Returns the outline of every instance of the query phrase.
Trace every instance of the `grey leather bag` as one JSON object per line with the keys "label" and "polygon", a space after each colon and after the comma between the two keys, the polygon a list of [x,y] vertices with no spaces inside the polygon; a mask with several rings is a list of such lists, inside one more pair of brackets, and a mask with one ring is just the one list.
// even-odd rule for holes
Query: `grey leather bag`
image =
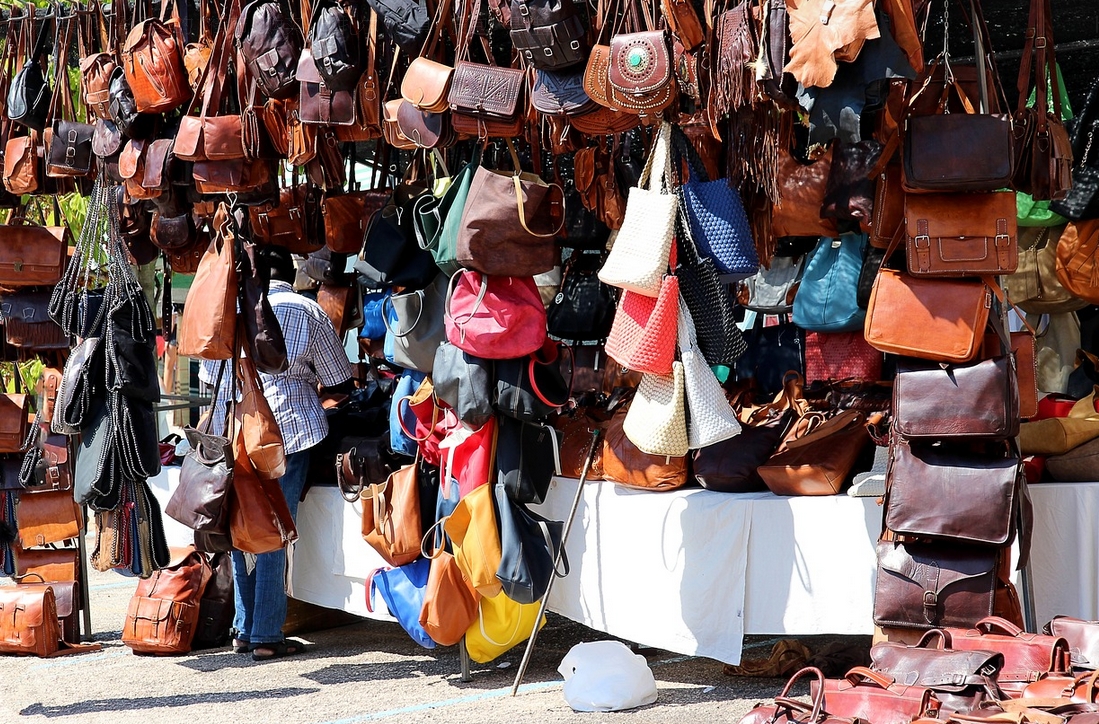
{"label": "grey leather bag", "polygon": [[742,306],[750,310],[769,315],[789,314],[793,308],[793,300],[796,293],[796,287],[801,279],[806,256],[796,258],[788,257],[776,257],[772,259],[770,268],[761,267],[755,275],[742,281],[739,296]]}
{"label": "grey leather bag", "polygon": [[391,321],[390,315],[386,315],[388,330],[392,338],[392,362],[408,369],[413,369],[428,374],[432,373],[437,349],[445,338],[444,311],[449,279],[445,274],[440,274],[426,289],[393,294],[386,304],[391,304],[397,318],[395,323]]}

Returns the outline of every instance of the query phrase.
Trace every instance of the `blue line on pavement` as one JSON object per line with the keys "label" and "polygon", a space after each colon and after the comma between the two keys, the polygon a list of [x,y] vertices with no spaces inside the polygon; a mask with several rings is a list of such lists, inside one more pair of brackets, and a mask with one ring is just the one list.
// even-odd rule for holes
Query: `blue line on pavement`
{"label": "blue line on pavement", "polygon": [[136,587],[138,581],[134,580],[128,580],[114,583],[92,585],[88,589],[92,591],[104,590],[128,587]]}
{"label": "blue line on pavement", "polygon": [[[358,724],[362,722],[374,721],[394,716],[415,713],[448,706],[477,702],[511,695],[511,686],[467,696],[367,714],[345,719],[331,721],[323,724]],[[545,690],[562,686],[563,681],[554,681],[522,685],[519,689],[520,693]]]}

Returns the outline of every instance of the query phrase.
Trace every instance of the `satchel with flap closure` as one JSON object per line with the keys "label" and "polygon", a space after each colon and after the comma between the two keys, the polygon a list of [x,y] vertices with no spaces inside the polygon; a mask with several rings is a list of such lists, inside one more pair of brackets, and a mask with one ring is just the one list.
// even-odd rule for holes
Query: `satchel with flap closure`
{"label": "satchel with flap closure", "polygon": [[1011,696],[1018,696],[1026,685],[1048,674],[1063,674],[1069,671],[1071,659],[1069,643],[1062,637],[1028,633],[1006,619],[990,615],[977,621],[972,628],[947,628],[952,648],[960,650],[991,650],[1003,652],[1005,659],[1005,664],[998,677],[999,685]]}
{"label": "satchel with flap closure", "polygon": [[818,690],[823,689],[825,710],[834,715],[880,724],[906,724],[920,717],[935,718],[942,704],[929,688],[902,681],[897,681],[889,675],[860,666],[850,670],[843,679],[828,679],[823,682],[811,681],[811,693],[815,696]]}
{"label": "satchel with flap closure", "polygon": [[905,438],[939,439],[960,437],[1002,439],[1013,438],[1018,434],[1020,421],[1019,396],[1015,356],[1011,354],[964,365],[945,365],[913,360],[899,360],[893,399],[894,425],[898,434]]}
{"label": "satchel with flap closure", "polygon": [[1084,620],[1066,616],[1055,616],[1043,629],[1044,634],[1064,638],[1068,643],[1070,648],[1072,668],[1092,670],[1099,668],[1099,622]]}
{"label": "satchel with flap closure", "polygon": [[970,276],[1012,274],[1018,267],[1018,248],[1016,218],[1016,201],[1014,192],[1005,191],[985,194],[910,194],[905,198],[906,254],[909,272],[914,275],[965,277]]}

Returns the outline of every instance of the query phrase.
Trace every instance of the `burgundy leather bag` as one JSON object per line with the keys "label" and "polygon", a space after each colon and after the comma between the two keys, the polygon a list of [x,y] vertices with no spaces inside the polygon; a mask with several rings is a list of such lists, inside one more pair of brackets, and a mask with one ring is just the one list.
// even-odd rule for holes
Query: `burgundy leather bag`
{"label": "burgundy leather bag", "polygon": [[970,439],[1008,439],[1018,435],[1020,422],[1019,393],[1014,354],[962,365],[944,365],[924,361],[903,359],[898,362],[893,397],[894,426],[898,434],[907,439],[965,438]]}
{"label": "burgundy leather bag", "polygon": [[[855,720],[833,716],[824,710],[824,675],[818,668],[806,667],[796,672],[789,680],[773,704],[759,704],[740,720],[740,724],[854,724]],[[812,700],[809,704],[791,698],[791,693],[795,684],[807,676],[813,677],[814,689]]]}
{"label": "burgundy leather bag", "polygon": [[811,693],[814,697],[822,690],[825,710],[842,717],[856,719],[877,724],[907,724],[920,717],[935,718],[942,704],[934,693],[926,687],[899,682],[889,675],[863,667],[855,667],[848,672],[845,678],[837,680],[814,681],[810,683]]}
{"label": "burgundy leather bag", "polygon": [[1066,616],[1055,616],[1044,628],[1045,634],[1064,638],[1069,644],[1071,656],[1071,663],[1074,668],[1099,668],[1099,621],[1087,621]]}
{"label": "burgundy leather bag", "polygon": [[951,638],[951,647],[960,650],[994,650],[1004,653],[1005,663],[997,679],[1002,689],[1010,695],[1016,696],[1029,684],[1048,674],[1066,674],[1070,669],[1071,660],[1069,643],[1062,637],[1039,634],[1027,633],[1011,622],[997,616],[988,616],[977,621],[974,627],[969,629],[957,628],[945,629]]}

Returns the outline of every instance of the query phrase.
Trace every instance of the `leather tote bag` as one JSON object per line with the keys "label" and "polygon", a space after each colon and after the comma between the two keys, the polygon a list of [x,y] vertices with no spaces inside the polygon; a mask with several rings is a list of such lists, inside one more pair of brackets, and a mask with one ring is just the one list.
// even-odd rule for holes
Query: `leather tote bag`
{"label": "leather tote bag", "polygon": [[938,446],[900,441],[893,444],[887,478],[888,490],[885,506],[885,526],[896,533],[916,537],[997,546],[1008,545],[1014,537],[1017,511],[1024,492],[1021,487],[1019,458],[1012,456],[993,457],[987,454],[980,455]]}
{"label": "leather tote bag", "polygon": [[849,477],[862,451],[871,441],[865,427],[866,419],[862,412],[846,410],[820,424],[806,434],[787,444],[758,469],[758,473],[770,490],[777,495],[837,495]]}
{"label": "leather tote bag", "polygon": [[674,360],[677,329],[679,294],[678,276],[668,275],[662,280],[660,294],[654,298],[628,290],[622,293],[605,346],[606,353],[623,366],[636,371],[654,374],[670,374]]}
{"label": "leather tote bag", "polygon": [[835,237],[838,231],[834,220],[820,217],[832,164],[832,148],[814,162],[802,165],[785,147],[778,151],[778,199],[772,208],[771,228],[774,237],[813,236]]}
{"label": "leather tote bag", "polygon": [[203,257],[188,294],[188,302],[180,319],[178,333],[179,354],[200,359],[224,360],[232,358],[237,309],[237,277],[233,242],[226,232],[227,211],[222,205],[214,223],[219,228]]}
{"label": "leather tote bag", "polygon": [[787,411],[768,420],[752,425],[744,424],[739,434],[717,443],[697,450],[692,455],[692,473],[696,481],[704,488],[711,491],[737,493],[766,491],[767,487],[756,470],[771,458],[782,441],[794,419],[793,411]]}
{"label": "leather tote bag", "polygon": [[605,480],[627,487],[656,491],[667,491],[681,488],[689,482],[686,458],[647,454],[638,449],[623,432],[625,411],[619,411],[612,419],[607,428],[603,442],[602,459]]}
{"label": "leather tote bag", "polygon": [[223,437],[188,428],[185,433],[192,449],[184,458],[180,474],[180,482],[165,508],[165,514],[193,530],[207,530],[224,533],[228,532],[228,500],[232,479],[232,456],[230,442]]}
{"label": "leather tote bag", "polygon": [[494,375],[492,362],[475,357],[444,341],[437,349],[432,371],[432,377],[436,398],[454,410],[460,420],[473,427],[481,427],[494,414],[492,396]]}
{"label": "leather tote bag", "polygon": [[712,445],[741,433],[741,425],[713,371],[697,349],[693,322],[684,300],[680,297],[679,309],[678,334],[686,397],[688,442],[689,448],[695,450]]}
{"label": "leather tote bag", "polygon": [[689,449],[687,422],[686,399],[683,364],[676,360],[671,375],[643,375],[623,422],[623,434],[641,451],[650,455],[673,457],[686,456]]}
{"label": "leather tote bag", "polygon": [[983,281],[974,279],[938,280],[914,277],[892,269],[882,268],[875,282],[866,314],[865,337],[870,345],[883,352],[942,362],[962,363],[972,360],[979,352],[992,301],[992,292]]}
{"label": "leather tote bag", "polygon": [[878,566],[874,598],[874,623],[880,626],[925,629],[938,626],[963,626],[992,614],[1000,554],[994,547],[962,545],[954,541],[923,543],[882,541],[877,544]]}
{"label": "leather tote bag", "polygon": [[492,277],[466,269],[451,279],[446,303],[445,318],[446,337],[451,343],[469,353],[487,359],[513,359],[533,353],[541,347],[546,337],[546,312],[532,277]]}
{"label": "leather tote bag", "polygon": [[637,186],[630,189],[623,224],[599,276],[604,283],[647,296],[656,297],[660,295],[662,278],[669,263],[678,207],[678,197],[672,188],[670,153],[671,125],[666,123],[661,126]]}
{"label": "leather tote bag", "polygon": [[945,438],[992,439],[1014,438],[1018,433],[1020,416],[1015,354],[1010,354],[969,364],[945,365],[913,360],[899,360],[894,387],[893,407],[895,431],[904,438],[932,440]]}
{"label": "leather tote bag", "polygon": [[448,279],[441,273],[426,289],[393,294],[385,305],[386,321],[388,329],[387,340],[392,338],[392,361],[408,369],[414,369],[428,374],[432,373],[436,352],[446,336],[443,321]]}
{"label": "leather tote bag", "polygon": [[484,598],[497,597],[503,589],[496,575],[501,559],[500,542],[492,486],[482,485],[462,497],[454,511],[446,520],[443,526],[452,543],[455,559],[470,585]]}
{"label": "leather tote bag", "polygon": [[374,612],[373,600],[376,594],[380,594],[389,612],[416,643],[427,649],[435,648],[436,644],[420,623],[420,617],[424,604],[430,573],[431,561],[425,558],[418,558],[406,564],[388,569],[375,569],[368,578],[366,600],[368,612]]}
{"label": "leather tote bag", "polygon": [[[120,49],[121,65],[134,98],[139,113],[162,113],[176,108],[191,98],[191,91],[183,64],[181,32],[176,4],[167,2],[162,5],[160,18],[145,18],[136,23],[128,33]],[[138,10],[147,10],[148,6],[138,3]],[[167,17],[171,7],[171,19]]]}
{"label": "leather tote bag", "polygon": [[908,194],[905,201],[906,255],[909,274],[924,276],[956,277],[1013,274],[1018,268],[1018,247],[1015,194],[1009,191],[979,194]]}
{"label": "leather tote bag", "polygon": [[[479,596],[465,579],[452,554],[440,547],[434,553],[427,556],[431,561],[426,590],[419,618],[420,625],[435,642],[443,646],[455,645],[460,641],[469,627],[477,621]],[[433,533],[429,530],[424,540]]]}
{"label": "leather tote bag", "polygon": [[809,258],[794,302],[792,319],[795,324],[808,331],[827,332],[841,332],[862,329],[866,313],[857,303],[858,283],[869,238],[864,234],[846,234],[836,238],[823,237]]}
{"label": "leather tote bag", "polygon": [[244,449],[243,441],[239,435],[234,447],[235,453],[229,527],[233,548],[249,553],[260,554],[282,549],[297,539],[297,530],[285,497],[277,480],[266,480],[260,477],[253,468]]}
{"label": "leather tote bag", "polygon": [[246,454],[260,478],[276,480],[282,477],[287,469],[283,437],[265,394],[264,389],[253,364],[249,358],[245,357],[236,365],[240,373],[242,394],[235,406],[236,425],[241,430]]}
{"label": "leather tote bag", "polygon": [[500,526],[501,560],[496,575],[502,586],[503,592],[508,598],[521,604],[531,604],[541,600],[548,590],[552,577],[556,574],[563,576],[568,574],[567,556],[561,555],[562,568],[559,573],[555,566],[562,548],[563,522],[549,520],[510,499],[502,485],[493,485]]}
{"label": "leather tote bag", "polygon": [[896,681],[893,677],[861,666],[853,667],[842,679],[828,679],[823,682],[811,681],[811,693],[815,693],[818,688],[823,689],[825,709],[834,715],[883,724],[906,724],[921,717],[933,718],[942,706],[934,692],[925,687],[911,685],[906,681]]}
{"label": "leather tote bag", "polygon": [[363,504],[362,527],[363,538],[392,566],[401,566],[414,560],[420,555],[420,544],[422,536],[420,513],[419,488],[417,478],[417,465],[410,464],[391,474],[385,482],[366,486],[361,495]]}

